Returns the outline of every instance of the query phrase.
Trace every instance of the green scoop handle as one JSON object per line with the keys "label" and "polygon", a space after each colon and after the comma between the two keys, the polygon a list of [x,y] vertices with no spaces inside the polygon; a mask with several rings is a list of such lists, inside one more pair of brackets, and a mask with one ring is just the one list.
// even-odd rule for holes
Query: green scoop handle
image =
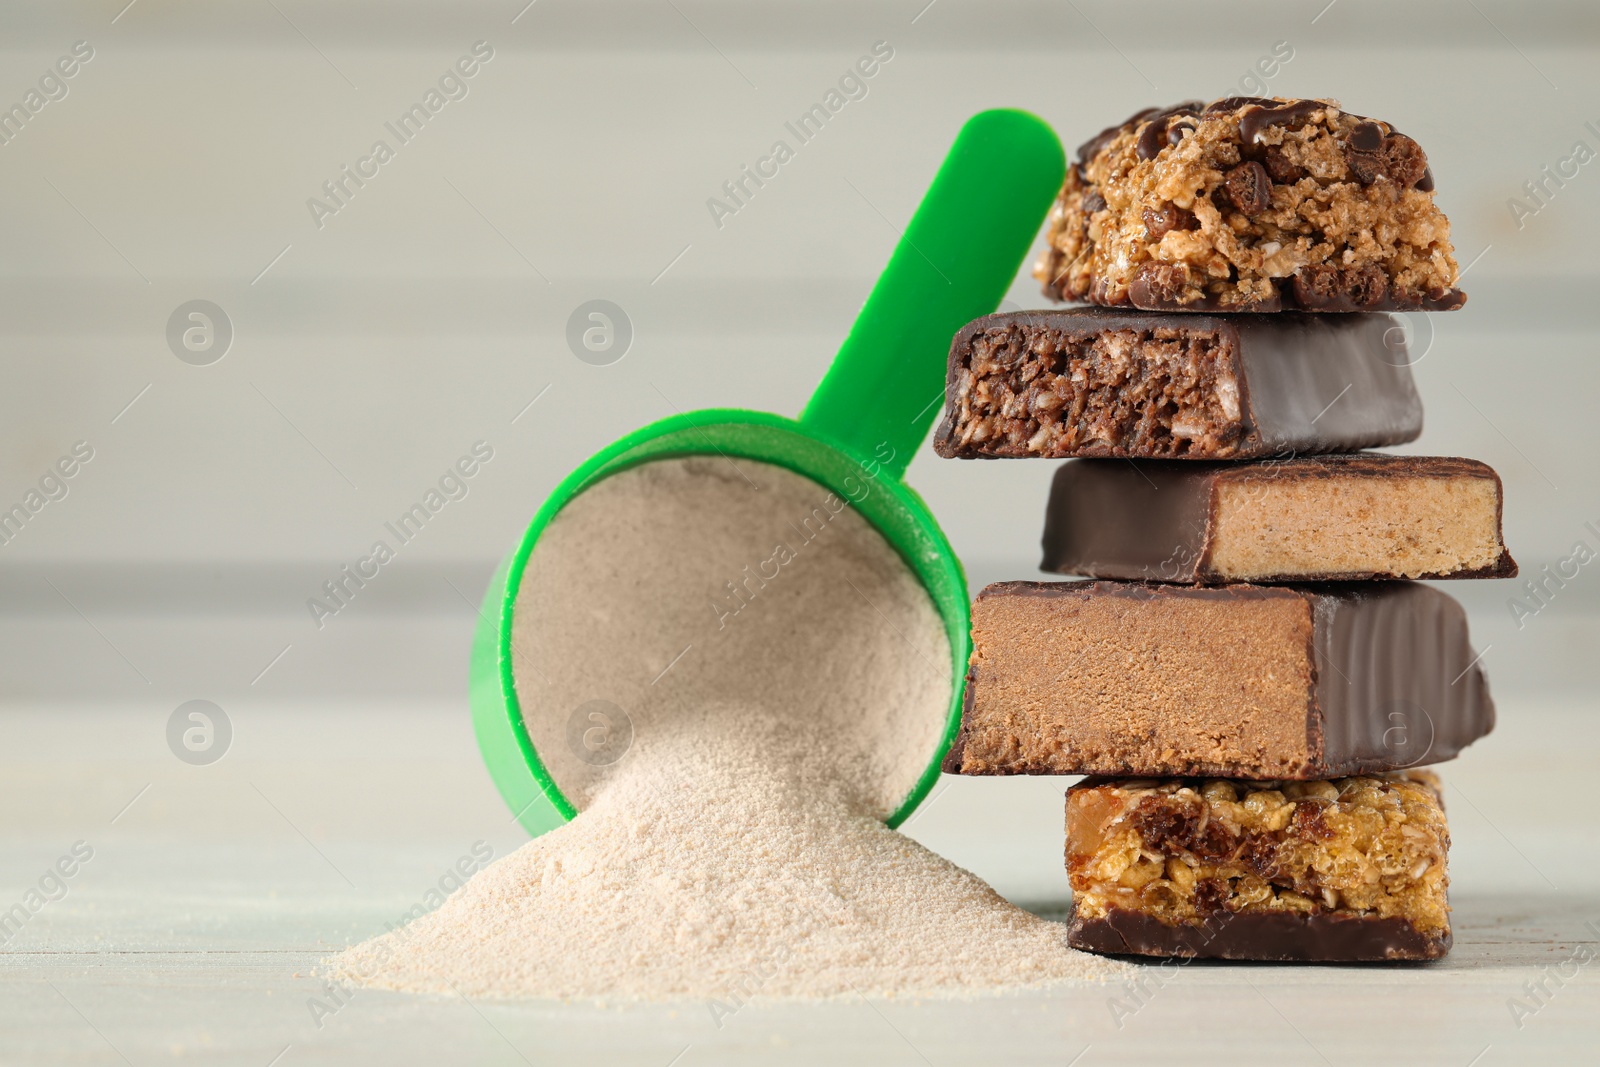
{"label": "green scoop handle", "polygon": [[962,567],[924,502],[901,478],[940,409],[951,337],[967,322],[993,311],[1003,298],[1065,177],[1065,160],[1059,141],[1042,119],[1018,110],[989,110],[965,123],[827,372],[798,421],[763,412],[719,408],[675,415],[635,431],[593,456],[558,485],[534,517],[516,550],[501,564],[486,593],[472,656],[471,701],[475,730],[491,776],[523,827],[536,836],[571,818],[577,810],[556,785],[528,737],[514,682],[511,642],[516,598],[524,568],[542,532],[566,503],[604,477],[646,462],[707,452],[775,464],[805,475],[850,502],[902,555],[940,612],[951,645],[952,692],[945,733],[919,781],[886,822],[895,827],[913,811],[938,779],[940,761],[959,727],[963,678],[970,649],[968,592]]}

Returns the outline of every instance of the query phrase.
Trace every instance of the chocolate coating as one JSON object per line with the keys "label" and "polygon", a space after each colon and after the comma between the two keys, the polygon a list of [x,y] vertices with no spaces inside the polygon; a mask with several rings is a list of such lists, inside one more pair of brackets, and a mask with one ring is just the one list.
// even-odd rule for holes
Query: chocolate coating
{"label": "chocolate coating", "polygon": [[1450,931],[1426,935],[1402,917],[1383,918],[1331,913],[1312,914],[1215,912],[1200,926],[1175,926],[1129,909],[1113,908],[1103,917],[1083,920],[1074,909],[1068,925],[1067,943],[1072,947],[1102,954],[1290,962],[1371,962],[1433,960],[1446,956],[1453,942]]}

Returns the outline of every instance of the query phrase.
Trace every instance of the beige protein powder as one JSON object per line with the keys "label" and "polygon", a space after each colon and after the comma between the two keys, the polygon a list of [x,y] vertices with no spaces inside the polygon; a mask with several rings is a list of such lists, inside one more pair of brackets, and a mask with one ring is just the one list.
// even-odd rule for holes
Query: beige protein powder
{"label": "beige protein powder", "polygon": [[[953,683],[948,640],[935,606],[895,550],[844,500],[803,477],[773,465],[696,457],[654,462],[612,476],[571,501],[547,528],[529,561],[517,596],[513,642],[515,680],[530,738],[579,816],[483,870],[434,912],[330,960],[333,977],[390,990],[492,997],[706,999],[714,1015],[762,998],[961,995],[1120,975],[1124,966],[1066,948],[1063,928],[1010,905],[981,880],[884,825],[937,753]],[[570,728],[574,712],[598,700],[631,722],[631,746],[600,761]]]}

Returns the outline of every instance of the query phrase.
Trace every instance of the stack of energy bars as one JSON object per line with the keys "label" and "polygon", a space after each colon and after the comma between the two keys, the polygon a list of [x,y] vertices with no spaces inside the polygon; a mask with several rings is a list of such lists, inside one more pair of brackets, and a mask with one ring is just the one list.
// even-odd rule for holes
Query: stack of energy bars
{"label": "stack of energy bars", "polygon": [[1420,579],[1514,576],[1502,539],[1502,484],[1493,469],[1472,460],[1388,455],[1360,450],[1415,441],[1423,425],[1404,328],[1388,311],[1454,310],[1465,300],[1425,156],[1412,139],[1322,100],[1229,99],[1141,113],[1084,145],[1049,220],[1049,247],[1037,271],[1048,295],[1100,306],[994,315],[969,324],[954,339],[938,452],[945,457],[1061,458],[1046,511],[1043,570],[1094,580],[991,584],[976,598],[964,720],[945,769],[966,774],[1093,775],[1067,791],[1066,858],[1074,898],[1069,943],[1092,952],[1265,960],[1437,959],[1450,949],[1446,826],[1436,776],[1413,768],[1448,760],[1493,728],[1494,710],[1460,604]]}

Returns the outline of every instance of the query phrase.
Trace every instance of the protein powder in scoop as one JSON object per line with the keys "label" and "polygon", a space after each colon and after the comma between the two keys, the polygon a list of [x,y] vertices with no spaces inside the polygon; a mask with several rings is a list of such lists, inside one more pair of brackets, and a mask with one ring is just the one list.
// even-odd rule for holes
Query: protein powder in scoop
{"label": "protein powder in scoop", "polygon": [[[1064,928],[1008,904],[984,882],[882,823],[915,783],[943,732],[952,681],[949,645],[937,610],[902,559],[850,506],[809,480],[776,466],[698,457],[652,463],[613,476],[574,499],[547,529],[529,562],[517,600],[513,668],[530,735],[559,785],[582,809],[575,819],[482,871],[432,915],[347,951],[331,962],[335,977],[393,990],[495,997],[704,998],[715,1015],[756,997],[962,995],[1126,974],[1124,967],[1068,948]],[[597,699],[625,714],[633,740],[621,757],[603,765],[567,737],[570,713]]]}

